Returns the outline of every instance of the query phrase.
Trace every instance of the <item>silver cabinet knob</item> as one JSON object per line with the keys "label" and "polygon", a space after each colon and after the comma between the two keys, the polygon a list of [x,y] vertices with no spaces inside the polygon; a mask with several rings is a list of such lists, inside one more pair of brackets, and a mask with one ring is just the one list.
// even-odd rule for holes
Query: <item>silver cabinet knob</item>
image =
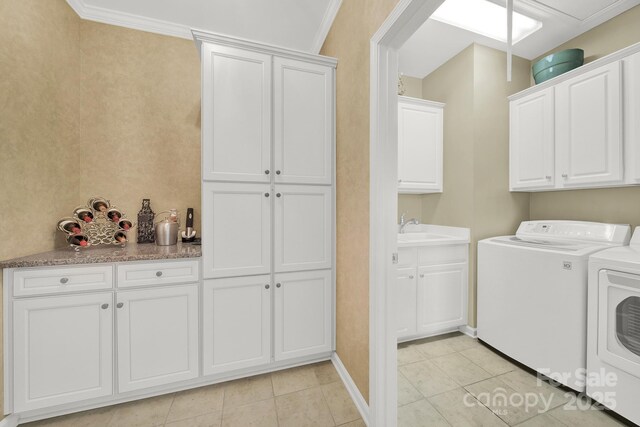
{"label": "silver cabinet knob", "polygon": [[398,179],[398,183],[402,183],[402,180],[400,179]]}
{"label": "silver cabinet knob", "polygon": [[276,196],[277,197],[279,198],[283,195],[281,193],[277,193]]}
{"label": "silver cabinet knob", "polygon": [[420,274],[420,278],[424,278],[426,276],[424,274]]}
{"label": "silver cabinet knob", "polygon": [[268,169],[264,171],[265,175],[269,175],[270,173],[270,169],[269,171]]}
{"label": "silver cabinet knob", "polygon": [[411,275],[410,274],[409,279],[414,279],[414,277],[415,276]]}
{"label": "silver cabinet knob", "polygon": [[268,192],[263,194],[265,195],[264,196],[268,198],[270,195]]}
{"label": "silver cabinet knob", "polygon": [[66,277],[64,277],[60,279],[60,283],[63,284],[64,284],[68,283],[69,279]]}
{"label": "silver cabinet knob", "polygon": [[564,178],[567,178],[569,176],[566,174],[562,174],[563,179]]}
{"label": "silver cabinet knob", "polygon": [[108,308],[109,306],[109,304],[107,303],[105,303],[101,305],[101,307],[103,310]]}
{"label": "silver cabinet knob", "polygon": [[281,283],[277,283],[276,286],[278,288],[282,287],[281,286]]}
{"label": "silver cabinet knob", "polygon": [[265,289],[270,289],[270,285],[268,284],[266,284],[265,287]]}
{"label": "silver cabinet knob", "polygon": [[117,303],[116,307],[118,308],[122,308],[124,305],[124,303],[120,302],[118,303]]}
{"label": "silver cabinet knob", "polygon": [[162,271],[157,271],[156,274],[157,277],[161,277],[163,275]]}
{"label": "silver cabinet knob", "polygon": [[546,180],[551,180],[552,177],[550,176],[545,176]]}
{"label": "silver cabinet knob", "polygon": [[281,173],[281,171],[280,170],[276,170],[276,175],[280,175]]}

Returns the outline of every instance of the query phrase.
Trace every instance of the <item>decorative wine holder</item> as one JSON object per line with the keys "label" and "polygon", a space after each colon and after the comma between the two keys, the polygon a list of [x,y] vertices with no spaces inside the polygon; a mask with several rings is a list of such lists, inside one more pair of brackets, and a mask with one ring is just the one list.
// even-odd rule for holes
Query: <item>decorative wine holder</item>
{"label": "decorative wine holder", "polygon": [[135,226],[121,210],[111,204],[109,200],[101,197],[93,197],[88,201],[87,206],[81,206],[75,209],[72,216],[61,219],[58,223],[58,229],[66,235],[67,243],[78,252],[83,247],[98,245],[119,245],[124,247],[128,240],[127,232]]}

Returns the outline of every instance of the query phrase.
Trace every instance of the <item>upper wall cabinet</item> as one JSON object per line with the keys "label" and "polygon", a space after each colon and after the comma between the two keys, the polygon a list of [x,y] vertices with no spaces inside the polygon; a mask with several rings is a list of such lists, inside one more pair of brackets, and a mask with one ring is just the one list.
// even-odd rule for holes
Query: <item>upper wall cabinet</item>
{"label": "upper wall cabinet", "polygon": [[542,191],[620,186],[640,183],[640,125],[637,119],[640,111],[640,43],[569,72],[510,97],[510,191]]}
{"label": "upper wall cabinet", "polygon": [[202,111],[202,131],[203,179],[246,182],[269,182],[271,163],[271,103],[272,57],[268,55],[219,45],[205,44],[203,48]]}
{"label": "upper wall cabinet", "polygon": [[398,115],[398,193],[413,193],[417,194],[443,192],[443,114],[444,104],[425,100],[405,97],[399,97]]}
{"label": "upper wall cabinet", "polygon": [[331,67],[290,59],[274,57],[274,163],[276,183],[331,184],[332,180],[333,102],[333,71]]}

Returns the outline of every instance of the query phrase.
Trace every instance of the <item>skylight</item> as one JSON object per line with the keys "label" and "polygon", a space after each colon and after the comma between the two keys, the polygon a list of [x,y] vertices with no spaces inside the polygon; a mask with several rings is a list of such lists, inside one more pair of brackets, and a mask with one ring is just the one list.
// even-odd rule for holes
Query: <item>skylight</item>
{"label": "skylight", "polygon": [[[507,43],[507,15],[506,8],[486,0],[446,0],[434,13],[430,18],[485,36]],[[514,12],[513,17],[513,44],[516,44],[542,27],[542,23],[527,16]]]}

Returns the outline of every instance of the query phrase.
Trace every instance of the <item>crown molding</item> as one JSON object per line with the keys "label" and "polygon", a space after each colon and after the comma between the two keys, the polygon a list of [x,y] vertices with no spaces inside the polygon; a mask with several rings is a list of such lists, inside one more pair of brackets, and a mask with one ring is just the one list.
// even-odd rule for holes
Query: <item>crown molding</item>
{"label": "crown molding", "polygon": [[342,0],[331,0],[324,15],[323,19],[314,39],[312,46],[310,51],[318,55],[322,47],[331,28],[339,10],[342,4]]}
{"label": "crown molding", "polygon": [[107,9],[94,6],[86,5],[83,0],[66,0],[69,5],[78,15],[82,19],[149,32],[164,35],[187,39],[192,39],[191,29],[187,26],[166,21],[126,13]]}

